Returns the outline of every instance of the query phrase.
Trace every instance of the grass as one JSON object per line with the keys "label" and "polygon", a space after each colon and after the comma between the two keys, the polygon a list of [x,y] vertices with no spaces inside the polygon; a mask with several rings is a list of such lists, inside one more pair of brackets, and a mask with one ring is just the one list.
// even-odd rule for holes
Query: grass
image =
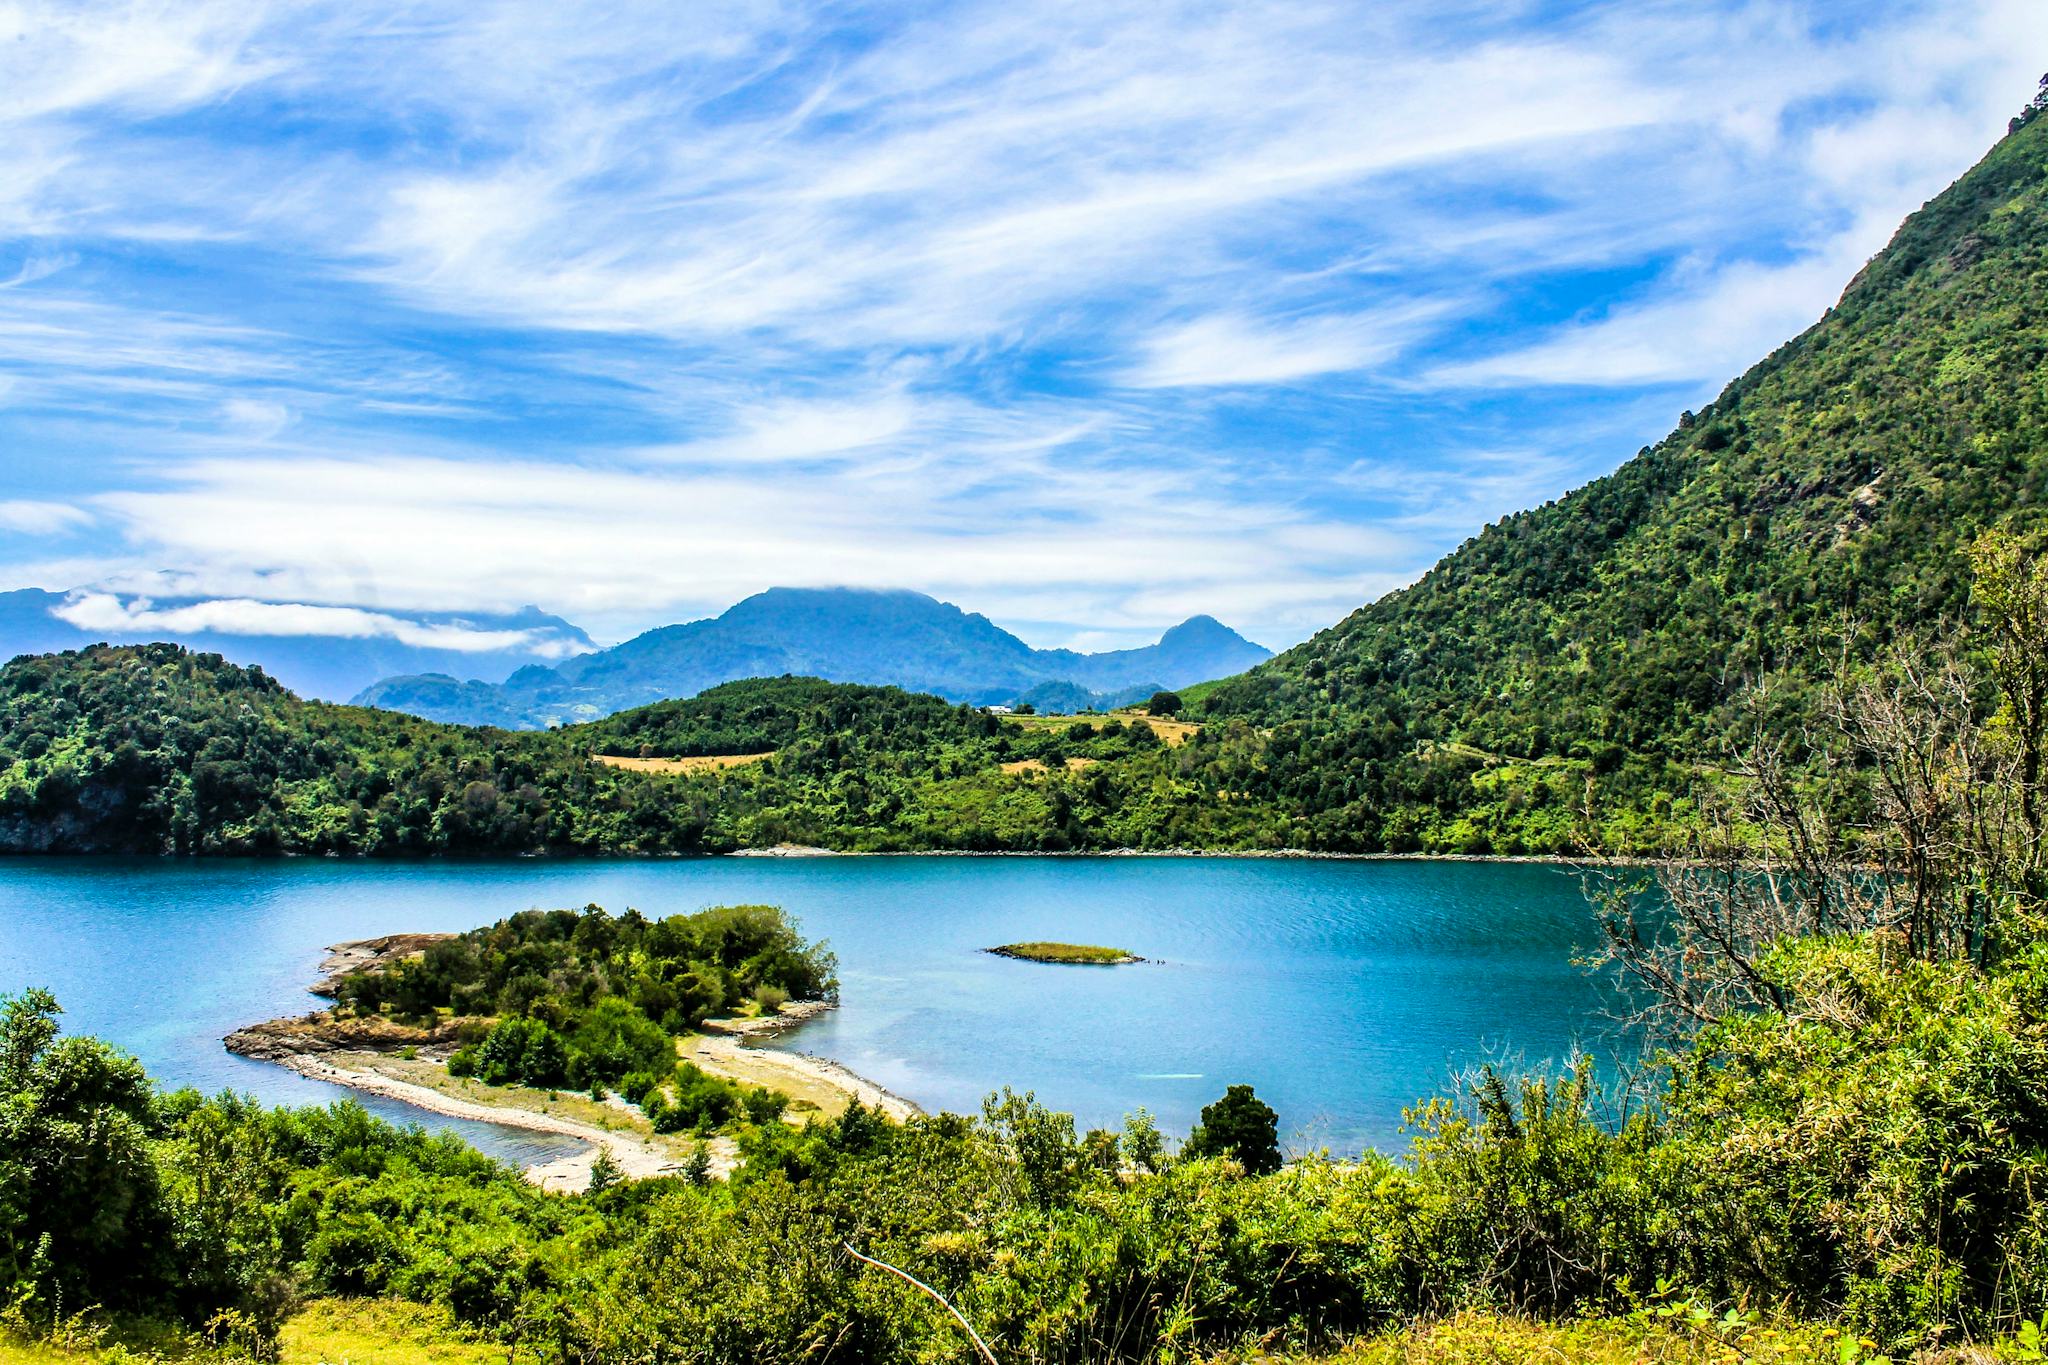
{"label": "grass", "polygon": [[[1041,775],[1053,770],[1043,761],[1036,759],[1005,762],[1000,765],[1002,771],[1008,774],[1024,776]],[[1066,759],[1060,771],[1079,771],[1096,764],[1098,760],[1085,757],[1071,757]]]}
{"label": "grass", "polygon": [[[1718,1316],[1705,1309],[1676,1308],[1548,1325],[1496,1312],[1472,1310],[1433,1322],[1413,1323],[1323,1354],[1272,1354],[1258,1350],[1234,1351],[1212,1358],[1208,1365],[1522,1365],[1526,1362],[1587,1365],[1879,1365],[1889,1359],[1869,1341],[1860,1341],[1832,1327],[1762,1322],[1755,1316]],[[491,1365],[511,1359],[505,1345],[481,1341],[452,1321],[446,1310],[385,1299],[316,1299],[305,1304],[281,1329],[278,1365]],[[85,1346],[73,1351],[0,1339],[0,1365],[131,1365],[167,1359],[226,1363],[217,1355],[156,1354],[169,1348],[159,1341],[130,1352]],[[1994,1345],[1923,1352],[1912,1357],[1917,1365],[1997,1365],[2042,1359],[2041,1353],[2011,1340]]]}
{"label": "grass", "polygon": [[444,1311],[391,1300],[328,1300],[314,1300],[285,1324],[280,1336],[281,1365],[485,1365],[500,1365],[508,1358],[505,1345],[475,1341],[456,1326]]}
{"label": "grass", "polygon": [[[479,1340],[454,1322],[446,1310],[394,1300],[319,1299],[308,1302],[284,1324],[279,1335],[277,1365],[502,1365],[509,1359],[506,1345]],[[109,1333],[95,1343],[88,1332],[68,1349],[58,1345],[25,1343],[0,1336],[0,1365],[141,1365],[173,1361],[199,1365],[251,1365],[243,1354],[208,1350],[204,1344],[157,1324],[129,1324],[141,1334]]]}
{"label": "grass", "polygon": [[782,1054],[766,1048],[739,1047],[710,1052],[702,1050],[709,1040],[702,1034],[691,1034],[678,1039],[678,1055],[708,1073],[735,1082],[779,1091],[791,1100],[791,1108],[783,1115],[786,1122],[805,1125],[814,1118],[835,1119],[847,1109],[850,1096],[844,1089],[785,1064]]}
{"label": "grass", "polygon": [[661,775],[681,775],[709,771],[721,771],[761,761],[774,756],[771,752],[736,755],[712,755],[675,758],[646,758],[599,754],[591,755],[596,762],[618,768]]}
{"label": "grass", "polygon": [[[1212,1365],[1519,1365],[1523,1362],[1569,1362],[1573,1365],[1715,1365],[1771,1361],[1775,1365],[1873,1365],[1885,1359],[1872,1344],[1845,1338],[1835,1329],[1799,1325],[1779,1326],[1754,1322],[1617,1319],[1594,1319],[1555,1326],[1493,1313],[1470,1312],[1437,1322],[1412,1325],[1356,1343],[1335,1353],[1311,1356],[1225,1355]],[[1962,1351],[1915,1358],[1947,1365],[1991,1364],[2001,1358],[1988,1352]]]}
{"label": "grass", "polygon": [[1037,962],[1078,965],[1113,965],[1143,960],[1123,949],[1103,946],[1034,941],[1006,945],[986,950],[996,955]]}
{"label": "grass", "polygon": [[1087,713],[1064,715],[1010,715],[1003,717],[1004,721],[1029,731],[1051,731],[1062,732],[1076,725],[1086,723],[1098,728],[1113,719],[1127,725],[1139,722],[1149,725],[1163,742],[1172,747],[1182,744],[1202,728],[1198,723],[1169,717],[1147,715],[1142,708],[1128,708],[1108,713]]}

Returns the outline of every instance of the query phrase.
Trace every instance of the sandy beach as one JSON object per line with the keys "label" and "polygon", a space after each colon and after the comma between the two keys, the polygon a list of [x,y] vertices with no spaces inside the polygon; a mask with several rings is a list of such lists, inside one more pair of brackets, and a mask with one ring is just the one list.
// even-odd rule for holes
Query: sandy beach
{"label": "sandy beach", "polygon": [[814,1055],[750,1045],[761,1039],[787,1033],[836,1006],[823,1002],[797,1002],[786,1006],[779,1014],[762,1018],[705,1021],[703,1033],[684,1042],[683,1056],[706,1071],[734,1081],[777,1089],[797,1101],[807,1101],[831,1118],[843,1110],[851,1099],[880,1110],[900,1121],[923,1114],[921,1108],[834,1061]]}
{"label": "sandy beach", "polygon": [[[337,1053],[334,1061],[319,1055],[302,1053],[269,1058],[306,1076],[397,1101],[438,1115],[486,1122],[505,1127],[577,1138],[589,1144],[582,1153],[524,1167],[525,1178],[542,1188],[562,1192],[579,1192],[587,1189],[598,1149],[608,1150],[627,1180],[682,1173],[687,1158],[680,1149],[687,1145],[625,1129],[612,1129],[524,1107],[471,1101],[385,1072],[374,1054]],[[711,1176],[725,1179],[737,1165],[737,1148],[732,1138],[716,1137],[708,1141]]]}

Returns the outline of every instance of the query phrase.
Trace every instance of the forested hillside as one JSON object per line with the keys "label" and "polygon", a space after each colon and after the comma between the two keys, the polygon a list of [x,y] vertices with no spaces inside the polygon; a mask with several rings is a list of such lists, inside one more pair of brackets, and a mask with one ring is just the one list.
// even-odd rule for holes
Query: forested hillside
{"label": "forested hillside", "polygon": [[[1174,843],[1231,846],[1287,837],[1284,822],[1248,803],[1220,803],[1191,771],[1208,748],[1171,750],[1148,725],[1112,720],[1061,730],[1026,730],[982,711],[895,689],[782,678],[735,683],[584,726],[530,733],[450,726],[390,712],[299,700],[262,673],[168,645],[106,647],[16,660],[0,669],[0,850],[16,852],[339,853],[713,852],[790,842],[854,849],[1056,850]],[[597,755],[666,759],[767,755],[733,769],[636,770],[599,761]]]}
{"label": "forested hillside", "polygon": [[1310,818],[1319,844],[1473,849],[1630,843],[1685,793],[1694,763],[1719,761],[1740,724],[1735,703],[1751,683],[1773,677],[1788,715],[1798,711],[1844,635],[1862,647],[1966,612],[1966,545],[1986,527],[2039,531],[2048,515],[2048,119],[2027,120],[1960,181],[1908,221],[1823,320],[1732,383],[1715,402],[1617,471],[1562,499],[1487,527],[1419,581],[1212,692],[1208,712],[1275,728],[1267,759],[1271,796]]}

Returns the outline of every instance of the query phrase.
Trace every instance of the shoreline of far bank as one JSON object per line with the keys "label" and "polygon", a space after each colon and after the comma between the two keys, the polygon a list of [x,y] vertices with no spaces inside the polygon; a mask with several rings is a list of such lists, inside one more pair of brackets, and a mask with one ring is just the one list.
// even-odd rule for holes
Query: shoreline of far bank
{"label": "shoreline of far bank", "polygon": [[738,849],[723,853],[680,854],[666,853],[624,853],[575,856],[664,859],[705,858],[914,858],[919,857],[989,859],[1184,859],[1375,862],[1422,862],[1547,865],[1565,867],[1653,867],[1686,865],[1691,860],[1667,856],[1629,855],[1398,853],[1357,853],[1298,849],[1248,850],[1188,848],[1151,849],[997,850],[941,849],[915,850],[843,850],[807,845],[782,844],[768,847]]}
{"label": "shoreline of far bank", "polygon": [[366,864],[574,862],[628,861],[641,862],[740,859],[882,859],[915,858],[1004,859],[1180,859],[1534,865],[1594,868],[1652,868],[1696,865],[1699,860],[1672,855],[1361,853],[1297,849],[1206,849],[1202,848],[1030,850],[927,849],[915,850],[844,850],[805,845],[777,845],[720,851],[570,850],[561,849],[482,853],[357,853],[282,851],[260,852],[0,851],[0,862],[73,862],[99,860],[260,863],[314,860]]}

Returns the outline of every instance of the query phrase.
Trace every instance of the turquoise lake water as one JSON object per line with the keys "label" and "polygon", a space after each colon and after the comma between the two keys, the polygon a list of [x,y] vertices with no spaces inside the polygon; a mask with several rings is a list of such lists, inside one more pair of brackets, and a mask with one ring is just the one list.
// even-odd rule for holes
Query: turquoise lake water
{"label": "turquoise lake water", "polygon": [[[1581,1048],[1603,1058],[1613,1045],[1603,986],[1572,962],[1598,937],[1579,874],[1550,866],[1485,863],[1189,858],[887,858],[849,858],[361,863],[317,860],[211,862],[13,860],[0,863],[0,993],[43,984],[59,994],[67,1030],[99,1034],[132,1052],[166,1083],[250,1092],[272,1102],[327,1101],[340,1091],[224,1052],[219,1038],[240,1025],[318,1006],[305,992],[326,944],[404,930],[463,930],[526,908],[596,904],[659,916],[725,903],[780,903],[839,953],[843,1005],[782,1045],[832,1058],[929,1108],[974,1112],[985,1094],[1006,1084],[1101,1126],[1143,1105],[1175,1136],[1229,1083],[1248,1082],[1280,1112],[1282,1137],[1294,1148],[1399,1149],[1402,1106],[1444,1088],[1457,1070],[1494,1058],[1536,1064]],[[1117,968],[1047,966],[996,958],[979,949],[1030,938],[1113,944],[1152,960]],[[529,1159],[564,1143],[441,1121],[500,1155]],[[378,1113],[421,1121],[419,1112],[386,1102]]]}

